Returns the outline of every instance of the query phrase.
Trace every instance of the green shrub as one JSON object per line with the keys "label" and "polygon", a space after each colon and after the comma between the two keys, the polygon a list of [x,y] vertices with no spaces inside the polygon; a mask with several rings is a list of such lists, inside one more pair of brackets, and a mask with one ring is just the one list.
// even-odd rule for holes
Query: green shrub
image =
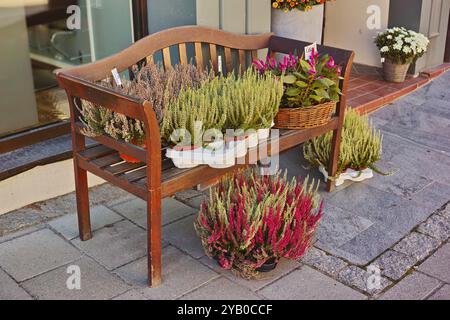
{"label": "green shrub", "polygon": [[[337,176],[348,168],[359,170],[370,168],[379,173],[381,172],[373,165],[381,159],[382,147],[382,136],[380,131],[372,127],[367,116],[362,116],[349,107],[346,112],[340,147],[340,159],[339,157]],[[303,151],[305,159],[313,166],[323,166],[327,169],[331,152],[332,131],[326,134],[308,141],[303,145]]]}

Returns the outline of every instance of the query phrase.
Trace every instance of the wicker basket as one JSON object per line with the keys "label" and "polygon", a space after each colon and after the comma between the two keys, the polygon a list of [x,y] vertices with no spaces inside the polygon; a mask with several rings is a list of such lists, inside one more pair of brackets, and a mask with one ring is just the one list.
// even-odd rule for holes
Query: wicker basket
{"label": "wicker basket", "polygon": [[318,105],[309,107],[291,108],[280,108],[278,113],[275,118],[275,128],[282,129],[301,129],[317,127],[325,124],[329,122],[335,111],[336,106],[336,102],[328,102]]}

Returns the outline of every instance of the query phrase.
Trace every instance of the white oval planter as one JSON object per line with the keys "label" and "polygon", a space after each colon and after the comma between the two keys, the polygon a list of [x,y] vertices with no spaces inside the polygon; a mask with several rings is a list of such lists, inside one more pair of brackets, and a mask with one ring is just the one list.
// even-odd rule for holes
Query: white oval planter
{"label": "white oval planter", "polygon": [[250,133],[247,138],[247,144],[248,148],[253,148],[257,146],[259,142],[258,136],[258,132],[256,131],[251,133]]}
{"label": "white oval planter", "polygon": [[181,168],[192,168],[197,166],[203,164],[203,148],[199,148],[192,150],[176,150],[169,147],[166,152],[166,157],[170,158],[173,162],[176,167]]}
{"label": "white oval planter", "polygon": [[271,129],[275,124],[273,121],[272,124],[270,128],[258,129],[257,131],[258,135],[258,139],[259,141],[263,141],[268,139],[270,135],[270,131]]}
{"label": "white oval planter", "polygon": [[[340,174],[338,178],[335,181],[335,185],[338,186],[342,185],[346,180],[348,180],[356,182],[360,182],[373,177],[373,173],[372,169],[368,168],[360,171],[356,171],[352,169],[348,169],[344,172]],[[320,166],[319,171],[323,174],[325,181],[325,183],[328,179],[328,173],[324,167]]]}
{"label": "white oval planter", "polygon": [[213,168],[217,168],[219,169],[231,167],[235,165],[235,160],[234,149],[226,148],[222,148],[224,149],[213,151],[205,149],[203,152],[203,162]]}
{"label": "white oval planter", "polygon": [[240,158],[246,156],[248,148],[247,147],[247,137],[246,139],[238,140],[236,140],[228,142],[227,148],[229,148],[234,151],[233,152],[235,158]]}
{"label": "white oval planter", "polygon": [[[312,10],[306,12],[295,9],[285,13],[283,10],[276,9],[272,9],[272,20],[271,24],[273,33],[278,36],[299,40],[311,43],[316,42],[321,45],[322,39],[323,20],[324,12],[324,5],[315,5]],[[297,54],[301,55],[301,52]]]}

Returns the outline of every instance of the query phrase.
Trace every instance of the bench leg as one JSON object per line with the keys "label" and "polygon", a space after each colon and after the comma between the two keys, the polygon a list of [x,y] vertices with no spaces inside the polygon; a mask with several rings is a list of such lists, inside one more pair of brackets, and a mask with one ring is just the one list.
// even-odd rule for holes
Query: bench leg
{"label": "bench leg", "polygon": [[147,221],[148,243],[148,282],[150,287],[158,287],[161,283],[162,279],[161,274],[161,262],[162,264],[161,249],[161,189],[149,191],[147,202]]}
{"label": "bench leg", "polygon": [[88,188],[87,174],[86,170],[80,169],[75,163],[75,178],[77,210],[78,218],[79,232],[80,238],[83,242],[92,238],[89,203]]}
{"label": "bench leg", "polygon": [[[341,135],[342,129],[337,129],[333,131],[332,145],[330,157],[330,161],[329,165],[328,172],[330,176],[335,176],[337,171],[337,168],[339,160],[340,145],[341,139]],[[328,192],[332,192],[335,188],[335,181],[328,179],[327,184],[327,190]]]}

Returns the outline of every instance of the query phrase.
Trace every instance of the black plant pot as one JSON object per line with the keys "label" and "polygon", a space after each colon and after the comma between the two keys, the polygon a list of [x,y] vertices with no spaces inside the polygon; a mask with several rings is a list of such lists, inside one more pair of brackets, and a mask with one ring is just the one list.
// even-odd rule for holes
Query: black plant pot
{"label": "black plant pot", "polygon": [[261,272],[269,272],[275,269],[278,263],[279,262],[275,259],[273,258],[268,260],[267,260],[262,266],[256,269],[256,271]]}
{"label": "black plant pot", "polygon": [[[272,259],[267,260],[262,266],[256,269],[257,272],[269,272],[273,270],[277,267],[278,261],[274,258],[270,258]],[[217,263],[220,267],[219,259],[218,256],[214,256],[213,258]]]}

